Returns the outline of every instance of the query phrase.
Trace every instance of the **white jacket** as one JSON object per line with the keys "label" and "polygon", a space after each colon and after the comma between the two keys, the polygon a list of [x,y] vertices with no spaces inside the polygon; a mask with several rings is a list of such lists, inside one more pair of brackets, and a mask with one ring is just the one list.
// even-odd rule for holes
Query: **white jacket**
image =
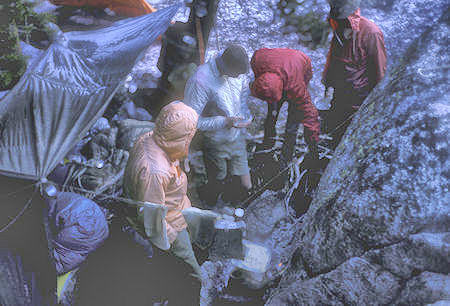
{"label": "white jacket", "polygon": [[[215,57],[208,62],[200,66],[187,82],[184,94],[184,103],[193,108],[200,116],[198,123],[198,130],[203,131],[209,142],[219,145],[223,145],[236,140],[245,131],[241,128],[226,128],[226,118],[239,116],[248,120],[252,119],[247,103],[250,92],[248,84],[248,78],[242,75],[238,78],[234,78],[226,76],[221,76],[216,64]],[[207,110],[204,109],[209,102]],[[205,115],[204,110],[207,112]]]}

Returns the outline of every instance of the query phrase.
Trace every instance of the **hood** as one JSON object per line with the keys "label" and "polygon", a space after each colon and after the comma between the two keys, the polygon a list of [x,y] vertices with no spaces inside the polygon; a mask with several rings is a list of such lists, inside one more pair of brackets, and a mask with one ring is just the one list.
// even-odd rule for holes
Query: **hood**
{"label": "hood", "polygon": [[359,32],[360,28],[360,21],[361,19],[360,10],[359,8],[346,18],[349,20],[349,21],[351,25],[353,32]]}
{"label": "hood", "polygon": [[330,17],[331,17],[335,19],[344,19],[348,17],[360,7],[360,0],[328,0],[330,7]]}
{"label": "hood", "polygon": [[156,120],[153,132],[153,136],[156,143],[160,147],[173,159],[177,159],[187,153],[191,141],[196,131],[198,116],[196,112],[190,107],[179,101],[176,101],[169,104],[162,109]]}
{"label": "hood", "polygon": [[280,101],[282,97],[283,86],[283,82],[278,74],[268,72],[263,74],[256,78],[251,87],[252,95],[269,103],[272,103]]}

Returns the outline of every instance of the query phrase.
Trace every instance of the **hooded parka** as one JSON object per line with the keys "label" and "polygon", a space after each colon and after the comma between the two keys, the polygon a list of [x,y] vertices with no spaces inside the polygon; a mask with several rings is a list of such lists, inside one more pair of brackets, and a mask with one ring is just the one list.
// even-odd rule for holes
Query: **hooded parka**
{"label": "hooded parka", "polygon": [[371,21],[365,18],[360,15],[360,9],[357,9],[354,13],[347,17],[352,29],[351,39],[345,39],[336,33],[333,37],[327,58],[327,60],[323,74],[323,82],[326,87],[333,87],[335,90],[335,101],[340,104],[347,104],[340,106],[349,108],[360,105],[370,92],[384,76],[386,69],[387,60],[383,34],[379,28]]}
{"label": "hooded parka", "polygon": [[303,112],[303,117],[301,121],[305,128],[305,134],[311,139],[307,139],[308,143],[317,143],[320,130],[320,124],[318,120],[318,111],[312,103],[310,95],[307,87],[312,77],[311,59],[301,51],[284,48],[278,48],[272,49],[264,48],[256,51],[251,60],[251,66],[255,75],[255,80],[251,87],[252,95],[269,103],[279,102],[284,97],[296,104],[297,109]]}
{"label": "hooded parka", "polygon": [[[171,244],[176,238],[178,233],[185,229],[187,225],[181,211],[192,206],[187,196],[187,177],[180,167],[178,159],[187,156],[190,143],[196,131],[198,116],[193,109],[181,102],[173,102],[162,109],[156,121],[154,130],[139,137],[131,150],[124,177],[124,184],[125,192],[134,200],[164,205],[169,208],[165,218],[168,239]],[[144,217],[144,227],[149,227],[145,223]]]}
{"label": "hooded parka", "polygon": [[213,146],[221,150],[227,150],[230,144],[236,142],[237,139],[244,137],[244,129],[231,127],[230,129],[226,127],[227,117],[242,117],[246,120],[251,120],[252,117],[247,105],[247,102],[250,92],[248,85],[248,78],[244,75],[235,78],[220,74],[216,62],[216,57],[208,62],[200,66],[187,82],[184,95],[184,103],[190,106],[200,114],[198,128]]}

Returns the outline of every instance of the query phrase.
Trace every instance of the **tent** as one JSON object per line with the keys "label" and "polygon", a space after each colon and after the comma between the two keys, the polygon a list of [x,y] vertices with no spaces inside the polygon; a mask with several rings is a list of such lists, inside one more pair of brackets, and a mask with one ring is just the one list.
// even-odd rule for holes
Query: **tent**
{"label": "tent", "polygon": [[[154,40],[166,30],[180,5],[175,5],[151,14],[119,21],[106,28],[91,31],[62,33],[56,29],[52,45],[39,57],[31,60],[25,73],[15,87],[0,100],[0,284],[0,304],[8,305],[21,304],[52,304],[56,285],[56,273],[49,254],[46,224],[43,219],[46,205],[36,186],[45,181],[47,176],[102,115],[114,94],[141,55]],[[24,286],[19,282],[36,284],[44,300],[37,299],[34,285]],[[15,289],[35,297],[24,300],[20,300]],[[21,277],[24,272],[27,276]]]}

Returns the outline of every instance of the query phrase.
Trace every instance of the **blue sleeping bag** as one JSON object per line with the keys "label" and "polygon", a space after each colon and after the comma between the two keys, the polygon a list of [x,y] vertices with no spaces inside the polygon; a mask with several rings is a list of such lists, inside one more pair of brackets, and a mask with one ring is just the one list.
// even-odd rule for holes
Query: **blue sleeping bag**
{"label": "blue sleeping bag", "polygon": [[53,242],[53,253],[55,261],[57,273],[62,274],[72,270],[77,267],[85,260],[89,253],[95,250],[108,237],[109,233],[108,225],[105,215],[100,207],[94,202],[78,194],[69,192],[59,192],[56,197],[48,199],[49,207],[49,222],[51,230]]}

